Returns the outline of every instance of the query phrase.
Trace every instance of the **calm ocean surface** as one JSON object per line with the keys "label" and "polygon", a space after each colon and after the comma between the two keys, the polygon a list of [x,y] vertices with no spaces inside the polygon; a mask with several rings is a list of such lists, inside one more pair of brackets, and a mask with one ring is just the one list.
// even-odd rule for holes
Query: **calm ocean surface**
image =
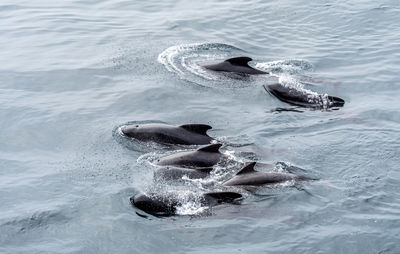
{"label": "calm ocean surface", "polygon": [[[272,1],[103,1],[18,1],[2,0],[0,7],[0,253],[364,253],[400,253],[400,4],[398,0],[366,1],[327,0],[317,1],[296,0]],[[148,162],[171,151],[159,149],[136,149],[118,135],[118,126],[132,122],[160,121],[171,124],[202,123],[213,125],[210,135],[222,141],[237,144],[222,149],[239,163],[252,160],[274,164],[277,171],[289,166],[320,180],[299,185],[288,184],[265,189],[255,194],[242,192],[245,197],[239,205],[221,205],[205,216],[198,214],[198,203],[180,209],[182,215],[169,218],[139,217],[129,202],[131,195],[156,189],[180,193],[205,191],[210,182],[189,182],[184,186],[155,186],[152,179],[154,168]],[[266,93],[261,86],[278,81],[343,98],[347,103],[339,110],[305,110],[301,112],[279,112],[274,109],[290,107]],[[274,76],[237,79],[215,75],[199,67],[197,62],[249,55],[254,67],[273,71]],[[221,178],[208,180],[217,184]]]}

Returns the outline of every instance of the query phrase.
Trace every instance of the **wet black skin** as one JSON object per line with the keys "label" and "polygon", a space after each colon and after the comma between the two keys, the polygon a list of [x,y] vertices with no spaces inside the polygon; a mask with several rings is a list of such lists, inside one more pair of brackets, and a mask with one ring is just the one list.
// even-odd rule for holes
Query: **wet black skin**
{"label": "wet black skin", "polygon": [[187,168],[183,168],[167,166],[168,167],[164,167],[157,169],[154,173],[154,179],[159,180],[179,180],[183,178],[185,176],[189,178],[190,179],[200,179],[208,177],[213,169],[212,167],[210,168],[201,168],[195,169]]}
{"label": "wet black skin", "polygon": [[[150,193],[148,194],[138,194],[130,198],[131,204],[137,208],[149,214],[156,216],[171,216],[176,214],[176,207],[181,204],[177,196],[166,196],[160,195],[156,193]],[[214,206],[223,203],[231,203],[242,197],[242,195],[237,193],[231,192],[211,192],[203,195],[200,201],[202,205],[207,206]]]}
{"label": "wet black skin", "polygon": [[250,74],[254,75],[263,74],[269,74],[269,72],[259,70],[252,67],[248,65],[248,61],[249,62],[253,60],[249,57],[234,57],[236,58],[231,58],[221,62],[202,63],[201,66],[205,68],[213,71],[224,72],[231,72],[241,74]]}
{"label": "wet black skin", "polygon": [[176,211],[176,207],[179,203],[177,199],[169,199],[163,196],[158,196],[153,193],[147,194],[138,194],[130,198],[130,201],[132,205],[141,210],[147,212],[145,213],[151,214],[157,216],[169,216],[174,215]]}
{"label": "wet black skin", "polygon": [[224,155],[219,152],[219,148],[223,145],[219,144],[213,144],[198,149],[194,151],[176,153],[159,159],[153,162],[154,164],[162,166],[172,166],[188,168],[202,168],[211,167],[217,164],[221,159]]}
{"label": "wet black skin", "polygon": [[200,124],[188,124],[179,126],[175,126],[164,124],[160,124],[137,124],[125,126],[121,130],[125,136],[136,139],[142,141],[149,141],[166,144],[194,145],[201,145],[208,144],[214,139],[207,135],[207,130],[211,129],[212,127],[208,125]]}
{"label": "wet black skin", "polygon": [[300,181],[313,180],[307,177],[288,173],[266,172],[255,171],[253,167],[257,164],[254,162],[248,165],[242,169],[234,176],[230,179],[224,182],[223,185],[228,186],[259,186],[279,183],[287,181]]}
{"label": "wet black skin", "polygon": [[293,87],[287,87],[279,83],[275,83],[264,87],[265,90],[280,100],[289,104],[302,107],[313,108],[317,109],[322,108],[343,107],[345,103],[343,99],[336,97],[332,96],[328,96],[325,99],[327,103],[324,106],[323,99],[323,95],[314,96],[304,91],[299,90]]}

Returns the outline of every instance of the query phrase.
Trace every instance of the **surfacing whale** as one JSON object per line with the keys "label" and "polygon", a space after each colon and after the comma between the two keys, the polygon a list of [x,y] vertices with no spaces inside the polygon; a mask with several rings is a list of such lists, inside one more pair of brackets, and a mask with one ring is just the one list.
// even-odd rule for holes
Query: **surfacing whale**
{"label": "surfacing whale", "polygon": [[[137,208],[149,214],[156,216],[169,216],[176,215],[176,210],[179,205],[181,205],[181,200],[176,196],[170,196],[162,195],[155,193],[150,193],[148,194],[138,194],[130,198],[131,204]],[[242,198],[241,194],[233,192],[210,192],[202,195],[199,201],[203,206],[207,206],[211,207],[223,203],[230,203],[234,202],[238,199]]]}
{"label": "surfacing whale", "polygon": [[121,129],[122,133],[126,136],[132,138],[142,141],[149,141],[166,144],[194,145],[201,145],[208,144],[214,139],[207,135],[207,130],[211,129],[212,127],[208,125],[200,124],[187,124],[179,126],[175,126],[164,124],[154,123],[156,124],[137,124],[125,126]]}
{"label": "surfacing whale", "polygon": [[316,95],[308,93],[305,91],[299,90],[293,87],[288,87],[283,85],[279,83],[267,85],[263,86],[266,91],[280,100],[289,104],[297,106],[311,108],[320,109],[338,107],[343,107],[346,102],[342,99],[337,97],[331,96],[327,96],[320,94],[316,94]]}
{"label": "surfacing whale", "polygon": [[210,173],[213,169],[212,167],[204,168],[198,168],[194,169],[190,168],[185,168],[166,166],[168,167],[162,167],[158,169],[154,172],[154,179],[159,180],[180,180],[185,176],[190,179],[200,179],[205,178],[210,175]]}
{"label": "surfacing whale", "polygon": [[232,72],[242,74],[269,74],[269,72],[259,70],[252,67],[248,65],[248,61],[249,62],[253,60],[249,57],[243,57],[237,57],[228,59],[222,62],[211,62],[199,64],[205,68],[213,71],[226,72]]}
{"label": "surfacing whale", "polygon": [[298,181],[313,180],[307,177],[293,174],[289,173],[265,172],[256,171],[254,168],[257,162],[252,162],[239,171],[237,174],[230,179],[224,182],[223,185],[228,186],[260,186],[270,184],[274,184],[287,181]]}
{"label": "surfacing whale", "polygon": [[211,167],[218,163],[224,155],[220,153],[219,149],[223,144],[212,144],[198,149],[194,151],[176,153],[159,159],[153,162],[154,164],[162,166],[172,166],[189,168],[193,168]]}

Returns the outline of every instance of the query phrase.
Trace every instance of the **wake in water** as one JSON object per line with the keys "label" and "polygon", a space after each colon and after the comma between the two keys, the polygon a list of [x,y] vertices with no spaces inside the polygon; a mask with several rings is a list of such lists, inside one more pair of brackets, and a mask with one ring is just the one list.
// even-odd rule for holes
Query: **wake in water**
{"label": "wake in water", "polygon": [[[245,57],[232,58],[232,56],[239,56],[246,52],[236,47],[224,44],[212,43],[205,44],[193,44],[173,46],[163,51],[158,57],[158,61],[165,66],[167,70],[176,74],[181,78],[201,86],[205,86],[215,88],[236,88],[245,87],[260,83],[264,84],[278,81],[284,87],[288,87],[290,91],[287,95],[303,95],[308,98],[300,98],[301,96],[292,100],[285,100],[279,97],[277,93],[271,93],[283,101],[293,105],[326,110],[333,105],[337,106],[339,104],[332,103],[327,95],[315,93],[304,87],[304,85],[314,86],[324,82],[324,80],[318,79],[314,79],[308,76],[304,75],[305,72],[314,70],[312,64],[305,60],[295,59],[268,61],[254,61],[255,68],[248,65],[249,60],[253,62],[251,58]],[[304,101],[301,103],[292,103],[296,100]],[[206,63],[211,61],[214,61],[211,65]],[[223,60],[220,62],[215,62],[216,60]],[[294,89],[299,92],[293,93]]]}
{"label": "wake in water", "polygon": [[173,46],[163,51],[158,57],[158,62],[164,65],[167,70],[178,75],[182,79],[186,80],[192,83],[202,86],[214,88],[238,88],[250,86],[252,82],[247,81],[256,81],[258,78],[230,73],[226,73],[222,74],[207,70],[202,65],[202,63],[218,60],[223,60],[235,56],[240,56],[247,52],[231,45],[216,43],[207,43],[205,44],[192,44]]}
{"label": "wake in water", "polygon": [[[158,57],[158,62],[164,65],[167,70],[178,75],[181,78],[193,83],[203,86],[214,87],[236,87],[247,86],[248,82],[243,82],[244,75],[224,75],[208,70],[201,66],[201,63],[230,58],[234,56],[241,56],[247,52],[231,45],[216,43],[199,44],[191,44],[172,46],[163,51]],[[312,70],[312,65],[308,62],[304,60],[284,60],[268,62],[253,60],[255,67],[265,71],[272,72],[272,77],[281,77],[287,75],[301,74],[305,71]],[[270,77],[266,76],[262,79],[265,83]],[[245,81],[248,79],[258,79],[255,77],[250,77],[246,76]],[[273,78],[270,80],[277,80]]]}
{"label": "wake in water", "polygon": [[170,71],[178,74],[182,79],[185,75],[185,72],[189,72],[204,78],[208,80],[217,80],[218,76],[211,75],[205,71],[197,65],[192,63],[199,61],[215,60],[213,59],[218,58],[224,58],[236,52],[237,53],[244,52],[240,49],[230,45],[215,43],[209,43],[205,44],[195,44],[179,45],[170,47],[163,51],[158,57],[158,61],[166,67]]}
{"label": "wake in water", "polygon": [[304,71],[311,71],[313,68],[312,64],[305,60],[293,59],[291,60],[281,60],[266,62],[260,62],[256,64],[256,68],[267,71],[269,71],[277,75],[280,74],[287,74],[291,75],[300,74],[304,73]]}

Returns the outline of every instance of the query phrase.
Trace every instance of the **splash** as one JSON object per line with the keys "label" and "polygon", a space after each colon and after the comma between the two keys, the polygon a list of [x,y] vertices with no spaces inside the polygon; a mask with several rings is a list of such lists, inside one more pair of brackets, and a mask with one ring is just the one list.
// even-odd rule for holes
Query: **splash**
{"label": "splash", "polygon": [[304,84],[298,79],[294,76],[286,74],[280,75],[279,76],[279,83],[287,87],[293,88],[300,92],[307,97],[307,101],[311,104],[318,105],[318,108],[325,110],[332,106],[332,102],[328,99],[328,94],[320,94],[316,92],[314,92],[308,89],[304,88]]}
{"label": "splash", "polygon": [[276,74],[289,74],[291,75],[304,73],[306,71],[312,71],[313,67],[313,65],[307,61],[306,60],[290,59],[288,60],[279,60],[267,62],[261,62],[256,64],[256,68],[258,68],[262,70],[269,71]]}
{"label": "splash", "polygon": [[191,201],[183,203],[179,206],[176,207],[176,211],[177,215],[199,215],[205,212],[209,207],[205,206],[202,206],[201,202]]}

